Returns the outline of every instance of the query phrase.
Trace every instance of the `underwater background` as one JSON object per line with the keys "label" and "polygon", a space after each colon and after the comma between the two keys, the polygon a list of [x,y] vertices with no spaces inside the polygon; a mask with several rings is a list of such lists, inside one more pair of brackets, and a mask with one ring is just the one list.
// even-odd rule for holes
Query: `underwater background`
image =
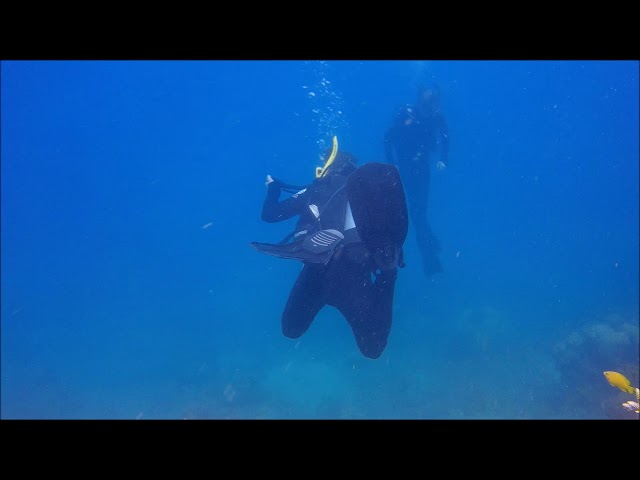
{"label": "underwater background", "polygon": [[[636,388],[639,384],[639,63],[635,61],[304,61],[300,60],[124,61],[1,61],[1,419],[638,419],[621,404],[635,397],[607,383],[603,371],[620,371]],[[405,244],[406,267],[398,271],[392,329],[386,351],[376,361],[363,357],[343,316],[327,305],[302,337],[293,341],[281,335],[280,318],[301,263],[257,254],[250,241],[277,242],[293,228],[295,220],[270,225],[260,220],[267,173],[294,184],[308,184],[333,136],[362,163],[384,161],[383,136],[398,108],[414,101],[420,85],[438,85],[449,126],[450,160],[445,172],[432,169],[429,220],[442,245],[443,273],[428,280],[423,274],[412,226]]]}

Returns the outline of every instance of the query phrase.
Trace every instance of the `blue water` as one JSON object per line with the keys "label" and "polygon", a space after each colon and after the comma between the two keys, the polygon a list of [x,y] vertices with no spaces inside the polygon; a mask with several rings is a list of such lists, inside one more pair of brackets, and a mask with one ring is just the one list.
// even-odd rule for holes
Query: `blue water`
{"label": "blue water", "polygon": [[[639,63],[635,61],[3,61],[1,65],[1,418],[6,419],[560,419],[639,418],[621,405],[634,397],[606,383],[603,370],[619,371],[638,387],[639,273]],[[418,84],[439,84],[451,138],[450,163],[444,172],[433,170],[429,217],[442,245],[443,275],[425,279],[411,228],[405,246],[407,267],[399,271],[394,307],[394,322],[387,349],[377,361],[362,357],[346,322],[332,307],[324,307],[306,334],[294,341],[281,335],[280,316],[301,264],[262,255],[249,248],[249,241],[277,242],[292,229],[293,221],[267,225],[260,220],[267,173],[299,185],[311,181],[321,153],[337,135],[341,149],[357,154],[361,163],[384,160],[382,137],[398,107],[414,102]]]}

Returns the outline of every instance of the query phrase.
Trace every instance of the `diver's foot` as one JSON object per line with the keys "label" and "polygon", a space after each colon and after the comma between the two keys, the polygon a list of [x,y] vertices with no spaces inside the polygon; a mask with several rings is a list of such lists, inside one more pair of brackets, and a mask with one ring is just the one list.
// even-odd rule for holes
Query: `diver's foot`
{"label": "diver's foot", "polygon": [[443,269],[441,264],[438,258],[434,257],[426,257],[423,262],[423,269],[424,273],[428,278],[436,274],[442,273]]}

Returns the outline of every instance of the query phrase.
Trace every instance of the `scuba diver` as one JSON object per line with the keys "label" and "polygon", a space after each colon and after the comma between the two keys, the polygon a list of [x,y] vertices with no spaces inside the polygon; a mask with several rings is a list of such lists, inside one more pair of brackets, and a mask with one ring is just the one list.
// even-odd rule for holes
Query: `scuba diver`
{"label": "scuba diver", "polygon": [[[282,331],[286,337],[296,339],[305,333],[321,309],[326,305],[333,306],[341,312],[351,327],[359,350],[366,358],[377,359],[384,351],[391,328],[393,300],[398,267],[404,267],[402,248],[408,229],[408,215],[403,187],[397,167],[383,163],[370,163],[357,167],[357,158],[348,152],[337,152],[337,138],[333,137],[333,149],[327,149],[324,155],[325,166],[316,168],[316,179],[305,188],[288,185],[268,174],[266,183],[267,192],[262,211],[262,220],[271,223],[299,216],[294,231],[277,244],[252,242],[251,246],[260,252],[282,258],[299,260],[304,265],[290,293],[281,319]],[[280,201],[282,191],[294,194]]]}
{"label": "scuba diver", "polygon": [[416,104],[403,106],[394,118],[391,126],[385,133],[384,146],[387,162],[398,167],[406,188],[410,215],[415,228],[418,247],[423,259],[423,271],[427,277],[443,272],[442,266],[438,257],[441,249],[438,239],[432,232],[427,217],[430,182],[431,155],[439,145],[440,160],[435,164],[438,170],[444,170],[448,163],[449,143],[447,122],[440,108],[440,96],[438,88],[420,87]]}

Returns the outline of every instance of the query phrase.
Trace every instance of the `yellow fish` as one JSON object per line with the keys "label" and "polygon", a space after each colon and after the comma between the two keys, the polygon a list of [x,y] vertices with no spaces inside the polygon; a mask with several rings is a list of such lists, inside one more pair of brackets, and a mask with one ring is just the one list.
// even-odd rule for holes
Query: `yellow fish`
{"label": "yellow fish", "polygon": [[632,387],[629,380],[623,375],[617,372],[613,371],[605,371],[604,374],[610,385],[614,386],[627,393],[634,394],[636,389]]}

